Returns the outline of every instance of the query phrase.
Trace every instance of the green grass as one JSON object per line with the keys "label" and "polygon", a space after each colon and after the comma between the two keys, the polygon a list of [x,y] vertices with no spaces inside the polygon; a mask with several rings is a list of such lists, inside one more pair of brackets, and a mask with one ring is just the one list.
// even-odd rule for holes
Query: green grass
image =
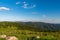
{"label": "green grass", "polygon": [[7,40],[4,38],[0,38],[0,40]]}
{"label": "green grass", "polygon": [[[20,40],[25,40],[29,37],[30,39],[33,35],[33,37],[40,36],[40,39],[36,39],[39,40],[57,40],[55,39],[59,40],[60,38],[60,32],[37,32],[26,30],[18,30],[15,28],[0,28],[0,35],[6,34],[8,36],[15,36]],[[6,40],[4,39],[0,39],[1,40]]]}
{"label": "green grass", "polygon": [[[28,26],[27,29],[24,29],[22,28],[23,26],[20,24],[19,25],[21,25],[22,27],[20,27],[19,30],[17,26],[18,26],[18,24],[14,23],[15,24],[7,23],[5,24],[5,23],[2,24],[0,23],[0,35],[3,35],[4,34],[8,36],[16,36],[19,40],[26,40],[27,38],[36,37],[36,36],[40,36],[40,39],[36,39],[36,40],[56,40],[57,39],[57,40],[60,40],[60,32],[38,32],[38,31],[31,31],[31,30],[27,30],[28,29]],[[1,38],[1,37],[0,40],[6,40]],[[31,29],[30,27],[29,29]],[[17,25],[15,26],[15,25]],[[7,25],[6,24],[7,24]],[[10,24],[10,25],[9,25]],[[25,25],[24,26],[25,26]],[[26,27],[25,27],[26,28]],[[22,29],[21,28],[22,28]],[[23,29],[23,30],[22,29]]]}

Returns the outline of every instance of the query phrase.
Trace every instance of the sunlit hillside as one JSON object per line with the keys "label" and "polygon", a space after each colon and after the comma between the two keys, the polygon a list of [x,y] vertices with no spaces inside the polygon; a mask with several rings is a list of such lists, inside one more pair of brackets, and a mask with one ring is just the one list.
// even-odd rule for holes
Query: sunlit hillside
{"label": "sunlit hillside", "polygon": [[[48,40],[52,38],[52,39],[57,40],[55,39],[59,40],[60,38],[60,31],[59,33],[60,29],[59,31],[55,30],[54,31],[50,30],[51,25],[50,27],[51,24],[50,23],[47,29],[47,26],[45,24],[47,23],[37,22],[0,22],[0,35],[4,35],[2,34],[9,36],[16,36],[19,40],[25,40],[26,39],[27,40],[28,36],[30,39],[32,37],[37,37],[38,36],[42,38],[41,40],[44,39],[44,40],[47,39]],[[54,25],[52,28],[54,29]],[[42,29],[40,28],[43,27]],[[48,26],[48,23],[47,24]],[[52,25],[53,25],[53,24],[52,23]],[[41,25],[42,25],[42,26],[41,27]],[[48,31],[48,29],[49,29],[49,30]],[[23,38],[24,39],[22,39],[22,38]],[[35,38],[33,38],[33,39],[34,39]]]}

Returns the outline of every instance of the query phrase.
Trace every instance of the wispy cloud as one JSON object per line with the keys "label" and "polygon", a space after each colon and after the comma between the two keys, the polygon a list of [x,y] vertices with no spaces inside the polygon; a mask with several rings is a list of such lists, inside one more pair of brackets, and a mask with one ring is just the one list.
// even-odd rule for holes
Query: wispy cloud
{"label": "wispy cloud", "polygon": [[21,4],[22,6],[20,7],[27,9],[31,8],[35,8],[36,6],[36,4],[30,4],[24,1],[25,2],[16,2],[16,5]]}
{"label": "wispy cloud", "polygon": [[36,5],[29,6],[28,4],[25,4],[21,7],[26,8],[27,8],[27,9],[36,7]]}
{"label": "wispy cloud", "polygon": [[16,5],[20,4],[20,2],[16,2]]}
{"label": "wispy cloud", "polygon": [[23,4],[22,8],[23,7],[24,8],[28,8],[28,4]]}
{"label": "wispy cloud", "polygon": [[8,10],[9,12],[10,8],[4,7],[0,7],[0,10]]}
{"label": "wispy cloud", "polygon": [[26,2],[23,2],[23,6],[22,7],[26,9],[33,8],[37,6],[34,4],[33,5]]}

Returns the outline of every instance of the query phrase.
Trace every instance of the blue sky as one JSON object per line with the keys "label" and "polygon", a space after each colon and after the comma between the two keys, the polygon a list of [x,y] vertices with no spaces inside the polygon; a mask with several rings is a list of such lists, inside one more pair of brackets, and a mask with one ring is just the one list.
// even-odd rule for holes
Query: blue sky
{"label": "blue sky", "polygon": [[0,21],[38,21],[43,22],[56,23],[60,23],[60,0],[0,0]]}

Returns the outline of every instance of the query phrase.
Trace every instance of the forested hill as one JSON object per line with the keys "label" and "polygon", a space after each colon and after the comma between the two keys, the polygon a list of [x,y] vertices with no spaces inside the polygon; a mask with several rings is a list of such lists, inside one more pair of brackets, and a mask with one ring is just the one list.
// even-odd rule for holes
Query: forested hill
{"label": "forested hill", "polygon": [[0,28],[6,28],[10,27],[8,28],[13,27],[13,28],[16,27],[18,31],[19,30],[27,30],[36,31],[40,31],[38,32],[43,31],[49,31],[47,32],[54,31],[60,31],[60,24],[53,24],[49,23],[37,22],[0,22]]}

